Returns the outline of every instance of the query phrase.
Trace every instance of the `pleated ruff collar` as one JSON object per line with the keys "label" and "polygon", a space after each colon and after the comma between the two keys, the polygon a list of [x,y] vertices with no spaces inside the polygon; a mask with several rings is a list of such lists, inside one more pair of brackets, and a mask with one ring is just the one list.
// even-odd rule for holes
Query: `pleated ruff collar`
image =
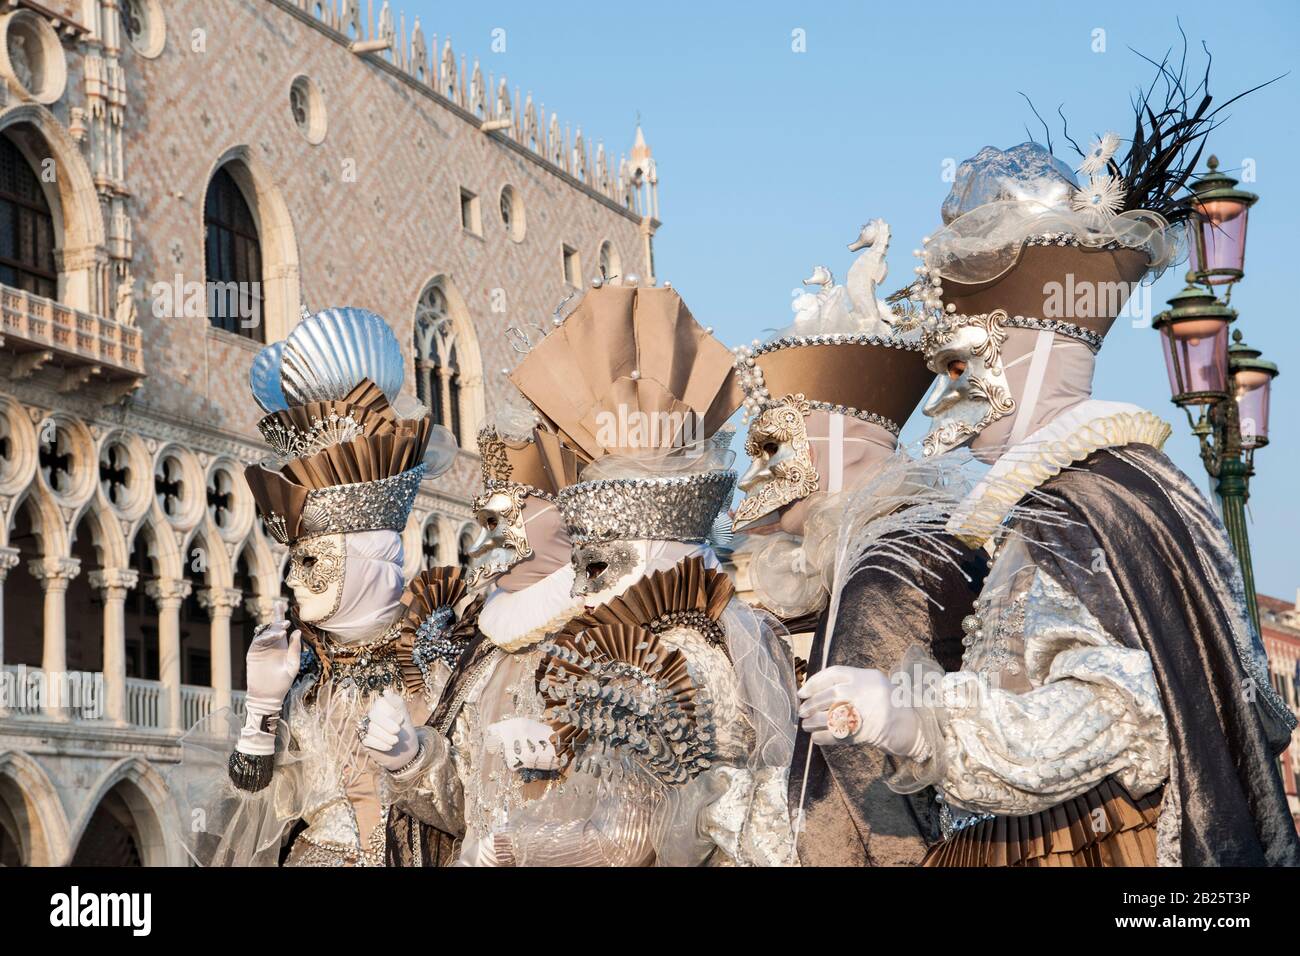
{"label": "pleated ruff collar", "polygon": [[1135,443],[1146,444],[1160,450],[1171,433],[1171,426],[1158,416],[1136,405],[1089,399],[1062,414],[1003,453],[984,477],[953,512],[946,529],[971,547],[980,547],[989,539],[1023,497],[1066,468],[1099,450]]}
{"label": "pleated ruff collar", "polygon": [[575,570],[567,563],[543,579],[518,592],[495,591],[488,597],[478,619],[479,630],[499,648],[510,653],[526,648],[560,627],[583,610],[583,600],[571,596]]}

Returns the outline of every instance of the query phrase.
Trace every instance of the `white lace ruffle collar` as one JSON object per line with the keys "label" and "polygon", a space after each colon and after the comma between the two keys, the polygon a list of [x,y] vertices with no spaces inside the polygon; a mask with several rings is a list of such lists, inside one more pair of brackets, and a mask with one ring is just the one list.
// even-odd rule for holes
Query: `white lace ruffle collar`
{"label": "white lace ruffle collar", "polygon": [[1098,450],[1140,442],[1160,449],[1171,433],[1171,426],[1153,413],[1133,404],[1089,399],[1062,414],[1003,453],[984,477],[953,512],[946,529],[974,548],[983,545],[1023,497],[1071,464],[1084,459]]}
{"label": "white lace ruffle collar", "polygon": [[575,576],[572,566],[567,563],[540,581],[518,592],[493,591],[488,597],[479,615],[478,624],[480,631],[502,650],[513,652],[533,644],[583,610],[583,599],[570,596]]}

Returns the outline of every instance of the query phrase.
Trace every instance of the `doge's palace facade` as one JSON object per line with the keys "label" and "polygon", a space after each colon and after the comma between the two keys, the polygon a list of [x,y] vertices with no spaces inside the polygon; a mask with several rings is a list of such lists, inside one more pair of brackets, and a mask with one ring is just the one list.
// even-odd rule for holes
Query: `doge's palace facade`
{"label": "doge's palace facade", "polygon": [[185,862],[162,822],[166,796],[161,771],[177,758],[179,733],[212,710],[242,703],[244,649],[256,624],[277,614],[286,552],[263,533],[242,475],[243,465],[264,456],[246,383],[250,360],[263,343],[282,338],[307,308],[354,304],[383,314],[409,349],[407,387],[460,437],[464,451],[452,471],[423,487],[405,535],[408,574],[428,563],[455,563],[464,547],[478,471],[474,437],[513,360],[506,329],[537,326],[592,275],[634,273],[653,284],[658,177],[639,129],[629,154],[617,161],[547,110],[384,2],[349,0],[0,0],[0,650],[0,865]]}

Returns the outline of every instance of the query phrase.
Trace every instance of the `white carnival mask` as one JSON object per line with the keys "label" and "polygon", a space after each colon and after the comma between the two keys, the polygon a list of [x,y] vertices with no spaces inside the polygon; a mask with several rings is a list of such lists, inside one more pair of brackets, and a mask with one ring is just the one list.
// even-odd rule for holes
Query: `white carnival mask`
{"label": "white carnival mask", "polygon": [[967,443],[992,423],[1014,411],[1016,404],[1011,395],[1001,356],[1001,349],[1007,335],[1006,327],[1007,313],[1000,309],[987,314],[972,316],[944,316],[936,327],[924,333],[923,345],[927,366],[939,376],[922,410],[935,421],[923,441],[924,456],[930,457],[948,452]]}
{"label": "white carnival mask", "polygon": [[347,553],[343,534],[325,534],[301,539],[294,543],[290,552],[290,565],[286,582],[293,591],[299,619],[305,623],[316,624],[329,619],[338,611],[342,598],[345,578]]}

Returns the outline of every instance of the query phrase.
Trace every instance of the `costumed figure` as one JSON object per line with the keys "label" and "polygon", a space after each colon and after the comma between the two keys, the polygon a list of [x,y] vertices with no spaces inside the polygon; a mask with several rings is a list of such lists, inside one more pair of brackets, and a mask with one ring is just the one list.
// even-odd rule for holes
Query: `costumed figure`
{"label": "costumed figure", "polygon": [[[481,534],[470,549],[472,587],[491,586],[477,620],[479,631],[467,646],[425,726],[415,729],[413,718],[398,701],[377,701],[371,712],[372,727],[383,724],[389,732],[376,743],[406,741],[408,752],[385,755],[393,765],[420,749],[424,757],[390,779],[390,786],[401,808],[421,822],[425,830],[410,859],[421,864],[506,865],[516,858],[514,843],[531,836],[516,821],[526,804],[549,796],[563,783],[571,791],[593,782],[571,783],[552,742],[553,729],[542,721],[546,707],[535,687],[535,674],[543,656],[538,644],[582,609],[582,600],[574,596],[569,541],[555,503],[555,493],[576,479],[577,458],[551,431],[535,427],[531,411],[521,419],[516,403],[507,403],[496,423],[483,429],[478,436],[485,490],[472,503]],[[587,856],[551,857],[550,863],[603,865],[619,862],[619,852],[591,833]]]}
{"label": "costumed figure", "polygon": [[365,747],[367,710],[384,696],[427,714],[474,629],[472,600],[459,569],[426,570],[404,588],[401,538],[422,478],[445,471],[458,451],[453,437],[439,426],[431,426],[425,407],[402,394],[403,356],[393,333],[378,314],[342,307],[306,316],[284,341],[266,347],[254,360],[251,376],[254,397],[267,414],[258,425],[275,456],[245,470],[268,534],[290,549],[287,582],[295,594],[290,618],[261,626],[248,650],[246,718],[223,711],[197,724],[182,740],[183,760],[171,779],[182,834],[193,857],[204,865],[276,864],[290,828],[299,826],[285,857],[285,865],[384,865],[392,800],[375,765],[384,761]]}
{"label": "costumed figure", "polygon": [[[917,640],[948,668],[960,664],[960,621],[971,611],[985,569],[984,557],[945,533],[943,526],[960,473],[942,475],[933,463],[915,461],[897,449],[898,432],[933,382],[916,335],[901,337],[881,322],[882,334],[862,332],[852,314],[812,315],[805,306],[793,326],[766,342],[736,349],[736,370],[746,394],[747,451],[753,462],[739,483],[746,496],[735,509],[734,529],[746,534],[749,574],[758,603],[787,619],[816,619],[807,673],[814,674],[831,665],[892,670]],[[914,865],[939,838],[938,811],[931,791],[903,797],[887,789],[885,757],[870,748],[810,749],[806,732],[798,735],[789,783],[789,801],[797,821],[799,857],[804,865]],[[844,296],[837,286],[823,297],[831,305]],[[874,219],[869,228],[888,236],[888,225]],[[853,548],[852,541],[871,537],[873,546]],[[832,590],[840,601],[832,613],[829,598]],[[876,282],[884,278],[883,262],[874,273]]]}
{"label": "costumed figure", "polygon": [[521,362],[510,378],[584,464],[579,481],[555,496],[572,549],[573,592],[587,608],[544,642],[536,678],[558,752],[573,781],[593,782],[570,793],[570,781],[549,800],[534,801],[512,830],[507,852],[516,863],[595,862],[594,848],[622,863],[662,865],[783,865],[795,863],[785,786],[795,730],[793,673],[788,653],[769,620],[738,600],[709,543],[717,519],[730,499],[735,477],[722,425],[740,403],[730,352],[695,320],[672,288],[639,288],[630,276],[620,285],[598,284]]}
{"label": "costumed figure", "polygon": [[943,793],[946,840],[927,856],[928,865],[1294,865],[1300,852],[1274,762],[1296,722],[1269,682],[1262,644],[1248,611],[1242,576],[1219,518],[1197,488],[1159,450],[1171,429],[1141,407],[1090,398],[1095,354],[1136,284],[1175,260],[1176,196],[1208,125],[1177,113],[1146,114],[1139,106],[1138,134],[1123,161],[1114,157],[1120,137],[1107,133],[1086,156],[1082,168],[1093,180],[1080,189],[1070,169],[1037,144],[985,150],[962,165],[943,211],[944,227],[926,241],[921,272],[905,311],[922,330],[926,360],[940,378],[924,409],[935,420],[924,447],[931,456],[965,445],[992,468],[950,517],[949,529],[971,545],[990,543],[997,549],[975,613],[965,622],[963,669],[943,675],[922,649],[891,678],[876,669],[835,668],[803,687],[814,743],[874,746],[895,756],[894,788],[905,792],[933,784]]}

